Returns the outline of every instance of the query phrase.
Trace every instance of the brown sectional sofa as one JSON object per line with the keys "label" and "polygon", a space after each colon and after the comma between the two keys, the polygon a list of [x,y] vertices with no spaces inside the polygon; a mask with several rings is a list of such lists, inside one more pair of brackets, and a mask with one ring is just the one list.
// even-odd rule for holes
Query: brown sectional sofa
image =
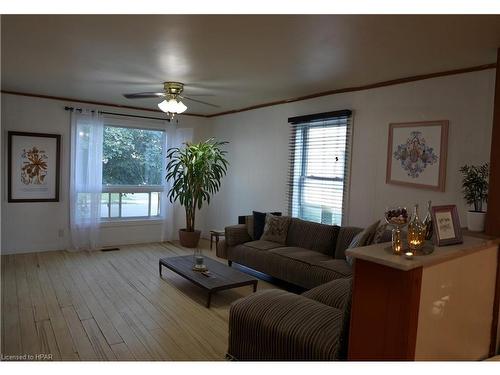
{"label": "brown sectional sofa", "polygon": [[[231,305],[229,316],[229,334],[228,357],[240,360],[337,360],[347,359],[348,337],[352,282],[352,270],[345,257],[345,251],[355,236],[363,230],[356,227],[342,227],[319,224],[293,218],[289,226],[285,245],[253,238],[252,216],[246,216],[246,224],[225,227],[225,240],[218,242],[217,255],[228,260],[229,264],[233,261],[302,287],[308,289],[301,296],[281,290],[265,290],[241,299]],[[379,242],[390,241],[390,231],[384,231],[378,239]]]}
{"label": "brown sectional sofa", "polygon": [[225,240],[219,242],[217,249],[217,256],[227,259],[229,263],[235,262],[277,278],[301,286],[307,290],[336,279],[347,278],[352,275],[352,270],[345,258],[345,251],[354,237],[363,229],[355,227],[340,227],[305,221],[297,218],[291,218],[285,245],[273,242],[253,239],[251,220],[244,224],[225,227]]}

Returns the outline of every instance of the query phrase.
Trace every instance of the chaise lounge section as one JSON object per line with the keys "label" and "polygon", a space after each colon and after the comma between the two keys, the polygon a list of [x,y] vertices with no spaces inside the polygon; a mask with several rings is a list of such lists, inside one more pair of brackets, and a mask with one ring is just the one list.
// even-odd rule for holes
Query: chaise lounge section
{"label": "chaise lounge section", "polygon": [[341,360],[347,357],[347,343],[350,311],[351,291],[351,279],[337,279],[298,295],[280,290],[268,290],[259,292],[234,302],[230,308],[229,321],[229,333],[228,354],[230,358],[241,360]]}

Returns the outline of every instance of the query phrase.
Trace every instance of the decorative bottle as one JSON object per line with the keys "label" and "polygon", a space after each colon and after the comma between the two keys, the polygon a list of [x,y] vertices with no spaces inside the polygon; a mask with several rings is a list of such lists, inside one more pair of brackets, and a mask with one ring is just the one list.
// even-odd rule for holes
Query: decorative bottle
{"label": "decorative bottle", "polygon": [[422,249],[424,245],[425,235],[425,228],[423,224],[420,220],[418,212],[418,204],[415,204],[414,208],[414,212],[412,217],[408,225],[408,232],[407,234],[408,246],[411,252],[415,252]]}
{"label": "decorative bottle", "polygon": [[425,240],[431,240],[433,235],[433,224],[431,212],[431,202],[429,199],[427,206],[427,213],[424,219],[423,224],[425,228]]}

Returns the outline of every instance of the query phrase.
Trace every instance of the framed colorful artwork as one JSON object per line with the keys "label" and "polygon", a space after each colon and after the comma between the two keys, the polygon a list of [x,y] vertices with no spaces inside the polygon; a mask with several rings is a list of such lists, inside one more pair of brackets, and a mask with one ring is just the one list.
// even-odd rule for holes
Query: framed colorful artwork
{"label": "framed colorful artwork", "polygon": [[443,206],[433,206],[431,210],[435,233],[434,242],[437,246],[442,246],[462,243],[463,241],[459,217],[457,209],[455,205],[447,205]]}
{"label": "framed colorful artwork", "polygon": [[60,142],[61,136],[56,134],[30,133],[8,131],[8,202],[59,202],[60,152]]}
{"label": "framed colorful artwork", "polygon": [[440,191],[445,191],[448,126],[448,120],[436,121],[404,123],[389,123],[388,151],[387,160],[386,183]]}

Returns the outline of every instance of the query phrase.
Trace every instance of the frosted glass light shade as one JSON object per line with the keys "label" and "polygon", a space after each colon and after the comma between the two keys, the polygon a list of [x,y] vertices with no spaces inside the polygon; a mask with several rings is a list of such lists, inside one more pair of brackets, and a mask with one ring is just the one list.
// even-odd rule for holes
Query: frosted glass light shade
{"label": "frosted glass light shade", "polygon": [[158,106],[163,112],[179,114],[184,112],[187,108],[180,100],[178,101],[172,98],[167,101],[168,100],[165,100],[158,104]]}

